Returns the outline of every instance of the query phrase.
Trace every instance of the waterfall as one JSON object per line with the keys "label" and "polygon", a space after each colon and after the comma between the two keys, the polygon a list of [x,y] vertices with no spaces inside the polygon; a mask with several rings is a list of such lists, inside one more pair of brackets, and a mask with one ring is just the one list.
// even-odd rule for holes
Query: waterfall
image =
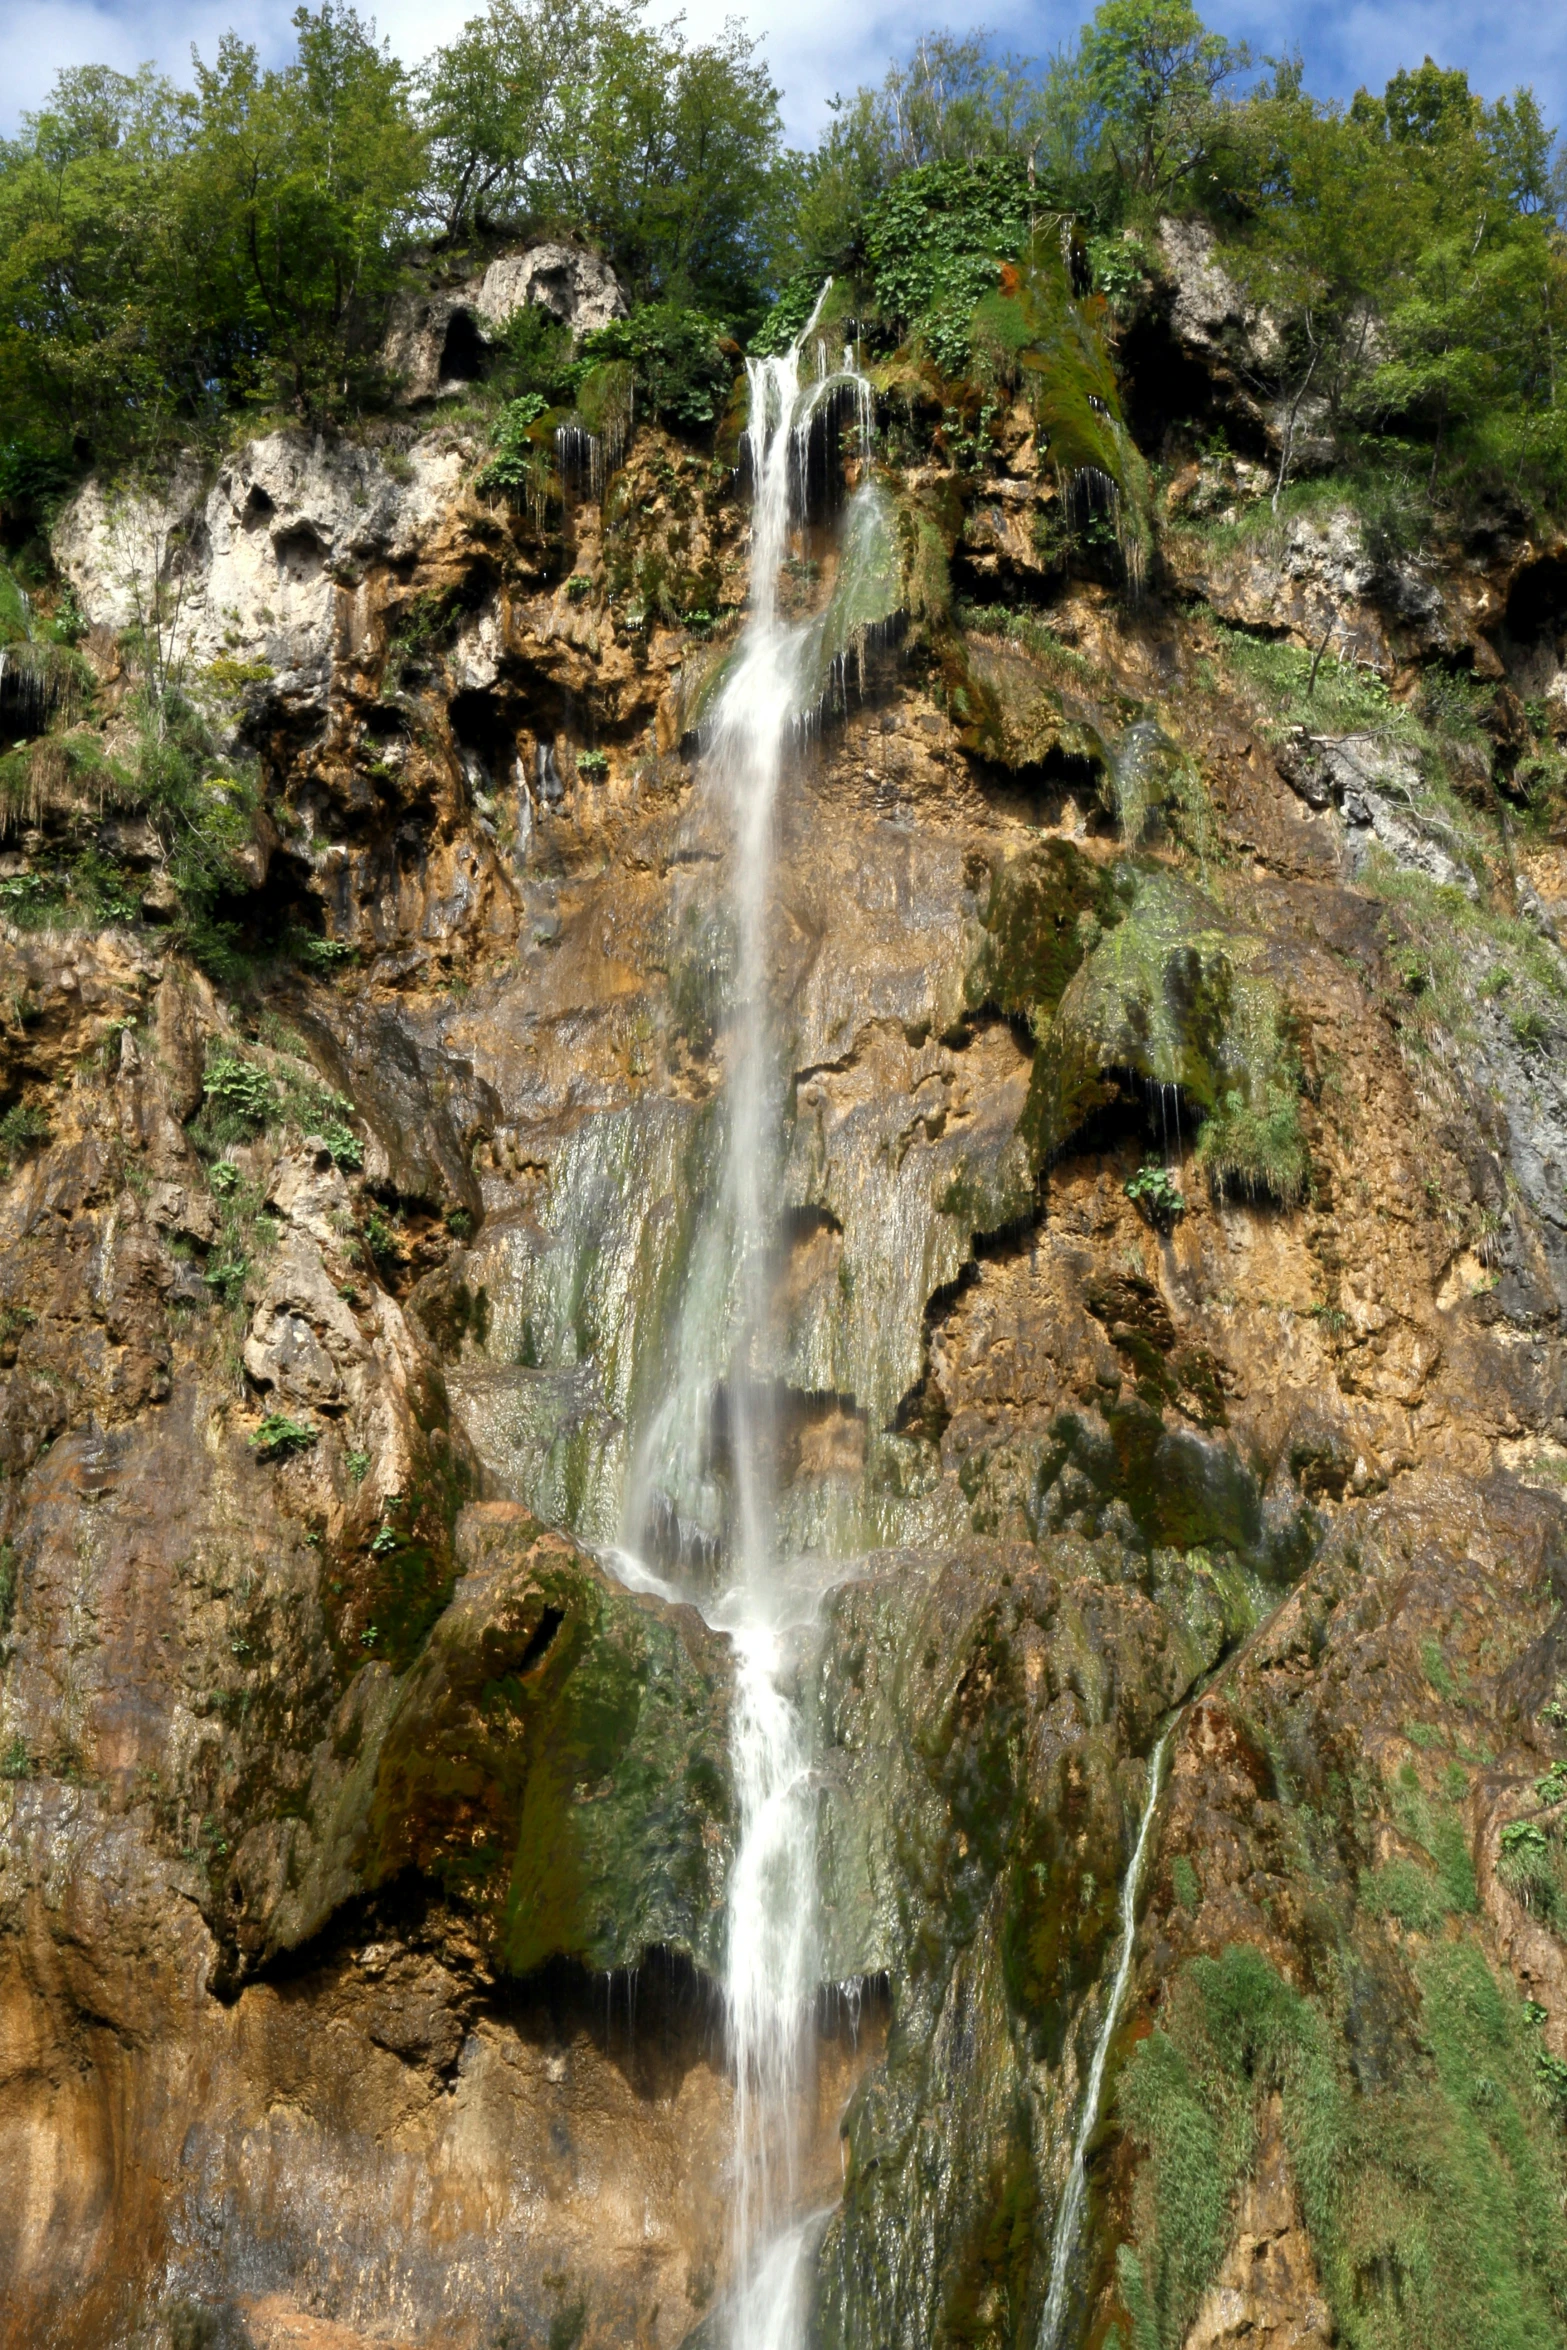
{"label": "waterfall", "polygon": [[1136,1936],[1136,1905],[1160,1789],[1163,1764],[1172,1733],[1166,1730],[1150,1757],[1147,1793],[1139,1831],[1123,1883],[1120,1910],[1121,1942],[1116,1972],[1092,2060],[1065,2187],[1057,2213],[1052,2242],[1050,2282],[1040,2330],[1038,2350],[1058,2350],[1072,2266],[1075,2257],[1086,2198],[1087,2152],[1098,2121],[1105,2069],[1130,1976]]}
{"label": "waterfall", "polygon": [[712,711],[704,754],[703,787],[728,821],[727,907],[733,945],[719,1162],[691,1255],[664,1397],[636,1451],[627,1493],[626,1551],[655,1547],[669,1572],[727,1578],[721,1593],[702,1596],[708,1618],[731,1636],[736,1664],[730,1738],[738,1814],[723,1984],[736,2098],[729,2335],[734,2350],[792,2350],[804,2333],[812,2223],[797,2213],[797,2129],[806,2091],[817,1978],[815,1803],[806,1730],[788,1685],[796,1614],[774,1539],[774,1412],[769,1301],[779,1195],[783,1092],[772,1032],[768,983],[776,802],[785,756],[810,699],[821,624],[780,614],[780,578],[808,491],[813,422],[831,396],[849,400],[865,433],[871,392],[847,354],[836,370],[813,337],[822,301],[803,333],[782,356],[750,360],[746,454],[753,491],[749,613]]}

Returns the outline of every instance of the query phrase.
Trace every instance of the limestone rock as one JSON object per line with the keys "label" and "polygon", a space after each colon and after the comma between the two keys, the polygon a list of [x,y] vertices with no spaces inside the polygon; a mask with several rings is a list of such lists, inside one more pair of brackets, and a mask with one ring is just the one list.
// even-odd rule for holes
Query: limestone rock
{"label": "limestone rock", "polygon": [[1263,2102],[1253,2169],[1240,2201],[1233,2240],[1219,2272],[1185,2338],[1183,2350],[1328,2350],[1337,2336],[1321,2291],[1316,2258],[1302,2220],[1283,2133],[1281,2100],[1275,2093]]}
{"label": "limestone rock", "polygon": [[580,246],[554,242],[533,246],[519,253],[499,256],[488,265],[478,286],[474,308],[487,327],[497,331],[518,311],[529,303],[539,305],[570,330],[574,345],[586,334],[627,315],[627,300],[613,269],[601,257]]}
{"label": "limestone rock", "polygon": [[340,610],[369,559],[409,561],[443,516],[463,476],[460,456],[432,440],[414,444],[405,479],[394,476],[376,451],[350,443],[282,431],[245,444],[229,459],[204,497],[196,472],[176,473],[161,494],[112,491],[93,478],[70,501],[54,530],[54,554],[91,623],[117,631],[129,627],[159,593],[176,605],[170,654],[204,672],[221,663],[261,670],[256,681],[290,702],[322,706],[338,640]]}
{"label": "limestone rock", "polygon": [[348,1401],[345,1379],[365,1358],[365,1343],[356,1320],[327,1275],[319,1247],[301,1230],[285,1239],[269,1269],[244,1348],[245,1367],[251,1378],[282,1402],[320,1410],[337,1410]]}
{"label": "limestone rock", "polygon": [[1269,313],[1244,295],[1216,258],[1214,235],[1206,223],[1163,217],[1158,226],[1160,252],[1172,289],[1171,326],[1178,339],[1197,354],[1230,363],[1238,362],[1258,376],[1273,371],[1283,354],[1278,326]]}
{"label": "limestone rock", "polygon": [[610,265],[585,247],[550,241],[495,258],[482,273],[459,287],[405,294],[396,304],[381,351],[381,365],[398,382],[404,402],[423,402],[458,391],[484,374],[488,349],[518,310],[536,303],[568,329],[574,348],[586,334],[627,314],[626,297]]}

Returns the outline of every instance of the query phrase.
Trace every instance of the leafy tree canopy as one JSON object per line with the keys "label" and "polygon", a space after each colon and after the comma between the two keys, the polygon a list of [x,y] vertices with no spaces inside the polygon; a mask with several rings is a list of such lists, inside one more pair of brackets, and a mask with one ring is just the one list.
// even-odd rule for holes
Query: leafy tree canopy
{"label": "leafy tree canopy", "polygon": [[[699,42],[637,0],[493,0],[411,76],[346,0],[297,12],[293,58],[274,69],[231,33],[182,88],[157,73],[72,68],[0,153],[0,507],[48,500],[87,462],[122,467],[179,440],[220,440],[279,410],[318,425],[348,418],[382,395],[375,367],[392,295],[432,251],[461,267],[521,234],[557,233],[597,248],[623,277],[637,317],[604,363],[635,369],[643,400],[695,428],[722,407],[727,335],[787,336],[807,316],[824,276],[841,280],[833,307],[881,345],[913,345],[952,378],[975,366],[974,314],[1049,218],[1076,220],[1074,252],[1122,319],[1137,308],[1166,213],[1207,220],[1224,264],[1267,309],[1276,331],[1271,396],[1325,405],[1338,439],[1419,452],[1432,483],[1487,480],[1567,503],[1560,355],[1567,323],[1566,168],[1531,91],[1487,99],[1430,57],[1343,106],[1312,97],[1300,58],[1253,62],[1187,0],[1102,0],[1074,43],[1043,63],[997,54],[984,37],[926,33],[877,85],[835,100],[814,150],[781,150],[777,89],[740,21]],[[522,339],[496,362],[514,397],[557,398],[570,353]]]}

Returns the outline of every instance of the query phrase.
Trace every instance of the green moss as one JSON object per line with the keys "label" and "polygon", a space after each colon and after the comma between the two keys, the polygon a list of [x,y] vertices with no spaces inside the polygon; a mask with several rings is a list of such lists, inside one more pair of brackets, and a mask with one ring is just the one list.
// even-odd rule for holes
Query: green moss
{"label": "green moss", "polygon": [[1091,1511],[1123,1503],[1149,1550],[1227,1552],[1272,1588],[1297,1577],[1315,1546],[1320,1523],[1309,1509],[1282,1523],[1265,1516],[1257,1479],[1231,1443],[1164,1424],[1161,1407],[1168,1389],[1163,1386],[1153,1402],[1136,1396],[1105,1403],[1098,1425],[1074,1413],[1062,1413],[1051,1425],[1052,1446],[1040,1466],[1038,1522],[1049,1525],[1052,1490],[1068,1468],[1086,1480],[1093,1496]]}
{"label": "green moss", "polygon": [[563,1541],[517,1517],[490,1536],[477,1583],[441,1619],[405,1691],[381,1756],[370,1817],[366,1880],[372,1886],[413,1864],[474,1912],[497,1963],[519,1976],[562,1954],[599,1968],[630,1963],[661,1942],[714,1964],[722,1922],[721,1859],[729,1811],[721,1691],[694,1659],[669,1621],[620,1592]]}
{"label": "green moss", "polygon": [[907,557],[909,545],[898,529],[898,511],[888,490],[873,478],[862,483],[851,498],[841,531],[838,568],[829,602],[806,635],[801,651],[798,714],[807,715],[840,690],[851,666],[862,672],[867,651],[916,600],[918,592]]}
{"label": "green moss", "polygon": [[1127,428],[1108,338],[1109,313],[1102,296],[1075,296],[1059,223],[1053,222],[1032,235],[1016,266],[1003,269],[999,290],[985,296],[973,312],[971,330],[976,374],[1000,391],[1020,391],[1034,411],[1041,454],[1055,470],[1064,500],[1079,525],[1108,504],[1129,577],[1140,582],[1151,549],[1146,468]]}
{"label": "green moss", "polygon": [[1258,1074],[1253,1079],[1250,1095],[1238,1088],[1226,1089],[1201,1129],[1194,1156],[1221,1190],[1244,1191],[1248,1197],[1266,1196],[1284,1205],[1294,1205],[1304,1195],[1309,1177],[1309,1154],[1302,1127],[1298,1087],[1288,1075]]}
{"label": "green moss", "polygon": [[1055,838],[1003,857],[991,869],[988,897],[980,919],[983,937],[965,979],[965,1001],[972,1010],[990,1004],[1009,1017],[1032,1016],[1049,1017],[1099,932],[1119,921],[1124,910],[1108,869],[1093,862],[1069,841]]}
{"label": "green moss", "polygon": [[1092,1114],[1113,1100],[1126,1077],[1175,1096],[1190,1123],[1220,1115],[1210,1161],[1220,1179],[1234,1174],[1281,1197],[1296,1197],[1304,1179],[1304,1151],[1285,1113],[1296,1084],[1283,1004],[1274,985],[1256,969],[1263,942],[1228,919],[1212,901],[1168,870],[1121,866],[1115,878],[1123,918],[1103,930],[1042,1033],[1021,1130],[1037,1163],[1048,1163]]}

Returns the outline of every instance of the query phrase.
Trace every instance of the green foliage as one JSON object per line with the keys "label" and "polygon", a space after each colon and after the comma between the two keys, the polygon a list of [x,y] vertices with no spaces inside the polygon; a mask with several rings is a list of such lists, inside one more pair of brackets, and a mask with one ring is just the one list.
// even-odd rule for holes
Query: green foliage
{"label": "green foliage", "polygon": [[546,407],[563,397],[569,385],[572,347],[569,329],[540,303],[527,303],[513,314],[505,329],[495,376],[515,398],[535,394]]}
{"label": "green foliage", "polygon": [[358,1136],[341,1119],[333,1118],[323,1122],[319,1130],[334,1162],[340,1168],[351,1172],[360,1170],[363,1165],[363,1147]]}
{"label": "green foliage", "polygon": [[267,1414],[249,1440],[260,1461],[280,1461],[310,1448],[318,1441],[320,1431],[310,1424],[297,1421],[286,1415],[274,1412]]}
{"label": "green foliage", "polygon": [[1171,1863],[1172,1881],[1178,1902],[1190,1914],[1195,1914],[1201,1905],[1201,1886],[1195,1866],[1187,1854],[1176,1854]]}
{"label": "green foliage", "polygon": [[1164,2025],[1139,2044],[1121,2079],[1116,2101],[1128,2128],[1150,2151],[1133,2203],[1141,2242],[1120,2248],[1117,2279],[1133,2319],[1136,2350],[1175,2350],[1228,2243],[1230,2202],[1253,2157],[1257,2095],[1276,2089],[1282,2094],[1286,2131],[1309,2221],[1321,2221],[1332,2175],[1332,2144],[1342,2127],[1342,2097],[1321,2015],[1284,1983],[1258,1951],[1232,1944],[1218,1960],[1194,1960],[1175,1981]]}
{"label": "green foliage", "polygon": [[1390,1915],[1412,1930],[1430,1936],[1453,1910],[1437,1877],[1430,1870],[1407,1858],[1395,1858],[1362,1880],[1362,1898],[1372,1913]]}
{"label": "green foliage", "polygon": [[1149,2152],[1132,2193],[1135,2240],[1118,2251],[1118,2279],[1138,2350],[1175,2350],[1229,2241],[1235,2195],[1253,2160],[1258,2097],[1278,2090],[1288,2150],[1337,2333],[1346,2350],[1425,2350],[1425,2345],[1511,2350],[1558,2338],[1567,2306],[1567,2245],[1560,2166],[1543,2109],[1555,2092],[1517,2004],[1501,1991],[1474,1942],[1439,1940],[1416,1964],[1426,2062],[1410,2049],[1390,2086],[1354,2096],[1338,2070],[1328,2016],[1281,1980],[1260,1953],[1233,1945],[1216,1960],[1194,1960],[1170,1987],[1160,2027],[1133,2052],[1118,2094],[1125,2121]]}
{"label": "green foliage", "polygon": [[17,1101],[0,1118],[0,1158],[8,1170],[19,1157],[49,1141],[52,1129],[47,1111],[35,1104]]}
{"label": "green foliage", "polygon": [[1516,1821],[1501,1830],[1498,1876],[1526,1907],[1559,1930],[1567,1930],[1567,1884],[1564,1880],[1563,1857],[1554,1829],[1538,1822]]}
{"label": "green foliage", "polygon": [[1404,707],[1394,702],[1382,677],[1372,668],[1343,660],[1330,651],[1316,664],[1312,653],[1281,640],[1257,637],[1216,624],[1215,630],[1227,664],[1244,685],[1253,689],[1266,710],[1271,732],[1280,733],[1293,724],[1306,723],[1323,732],[1378,732],[1408,739],[1411,725]]}
{"label": "green foliage", "polygon": [[900,341],[916,335],[947,374],[961,374],[968,362],[975,305],[995,290],[1000,266],[1027,245],[1037,200],[1031,193],[1023,164],[1008,156],[981,161],[936,162],[902,173],[866,213],[862,239],[866,273],[878,319]]}
{"label": "green foliage", "polygon": [[1156,1229],[1167,1230],[1185,1211],[1186,1205],[1182,1191],[1173,1174],[1160,1160],[1148,1158],[1142,1167],[1123,1187],[1125,1196],[1143,1212]]}
{"label": "green foliage", "polygon": [[558,495],[559,485],[555,470],[553,425],[545,421],[548,413],[542,394],[525,393],[502,409],[491,431],[492,455],[477,476],[476,487],[490,495],[500,495],[540,516],[551,497]]}
{"label": "green foliage", "polygon": [[265,1069],[230,1052],[219,1051],[208,1061],[203,1078],[206,1135],[214,1145],[249,1139],[266,1126],[279,1108],[277,1091]]}
{"label": "green foliage", "polygon": [[1270,1074],[1256,1077],[1249,1093],[1226,1087],[1202,1127],[1194,1155],[1220,1189],[1244,1191],[1248,1197],[1264,1196],[1289,1207],[1303,1196],[1309,1176],[1309,1156],[1301,1124],[1298,1086]]}
{"label": "green foliage", "polygon": [[716,39],[688,47],[679,23],[648,23],[645,0],[492,0],[485,16],[471,18],[458,39],[436,52],[422,80],[433,163],[429,196],[450,235],[497,220],[529,218],[600,239],[616,269],[639,297],[684,302],[714,300],[727,309],[748,299],[767,239],[779,134],[777,95],[749,37],[733,19]]}
{"label": "green foliage", "polygon": [[1187,0],[1102,0],[1081,41],[1080,64],[1088,88],[1103,113],[1106,142],[1120,176],[1138,195],[1154,203],[1165,202],[1208,158],[1220,132],[1213,99],[1224,82],[1250,62],[1248,51],[1206,28]]}
{"label": "green foliage", "polygon": [[423,144],[408,108],[404,76],[349,6],[326,0],[317,12],[295,12],[296,54],[289,65],[263,71],[253,47],[226,34],[211,65],[197,61],[195,91],[183,94],[148,68],[131,77],[97,67],[69,68],[0,159],[0,395],[23,443],[68,464],[71,436],[86,437],[100,459],[159,448],[171,433],[204,430],[254,398],[283,397],[310,418],[340,414],[358,382],[395,269],[394,249],[423,172]]}
{"label": "green foliage", "polygon": [[[595,372],[616,361],[629,365],[642,410],[667,423],[692,429],[716,423],[727,402],[735,376],[736,354],[721,320],[705,311],[671,302],[642,304],[627,319],[614,321],[584,338],[583,357]],[[597,389],[590,374],[582,381],[577,404],[587,430],[603,433],[605,419],[590,405],[595,395],[603,407],[615,407],[622,396],[612,381]]]}

